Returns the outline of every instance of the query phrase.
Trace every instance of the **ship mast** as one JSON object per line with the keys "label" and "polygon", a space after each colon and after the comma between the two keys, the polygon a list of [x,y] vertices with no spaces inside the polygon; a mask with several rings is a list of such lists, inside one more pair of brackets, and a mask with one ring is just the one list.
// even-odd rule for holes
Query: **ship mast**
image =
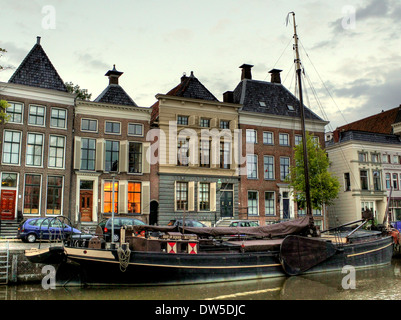
{"label": "ship mast", "polygon": [[300,110],[301,116],[302,138],[303,147],[304,165],[305,190],[306,206],[306,212],[310,219],[311,223],[313,223],[312,207],[311,202],[310,192],[309,173],[309,169],[307,147],[306,135],[305,122],[305,113],[303,101],[302,86],[301,71],[302,73],[301,64],[298,48],[298,39],[295,19],[295,15],[294,11],[289,13],[293,15],[294,35],[294,48],[296,57],[295,59],[297,79],[298,79],[299,93]]}

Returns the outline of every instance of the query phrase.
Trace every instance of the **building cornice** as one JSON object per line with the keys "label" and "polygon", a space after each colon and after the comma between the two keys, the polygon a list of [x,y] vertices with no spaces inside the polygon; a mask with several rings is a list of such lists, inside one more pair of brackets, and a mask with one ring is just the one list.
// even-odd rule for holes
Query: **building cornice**
{"label": "building cornice", "polygon": [[0,82],[0,95],[8,96],[18,98],[28,99],[59,104],[70,105],[68,106],[74,105],[76,94],[69,93],[55,90],[35,87],[17,84],[10,83]]}

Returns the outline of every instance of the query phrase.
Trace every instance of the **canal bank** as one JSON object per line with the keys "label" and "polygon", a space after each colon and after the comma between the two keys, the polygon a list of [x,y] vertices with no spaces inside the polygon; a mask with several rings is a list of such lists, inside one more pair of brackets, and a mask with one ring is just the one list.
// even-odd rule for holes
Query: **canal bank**
{"label": "canal bank", "polygon": [[[25,258],[25,250],[39,247],[39,243],[32,243],[34,244],[24,243],[19,240],[15,240],[0,240],[0,251],[2,255],[6,255],[8,251],[8,262],[2,261],[2,266],[8,271],[7,284],[12,285],[24,283],[40,283],[45,275],[42,272],[43,264],[32,263]],[[52,245],[48,242],[44,242],[40,244],[40,248],[46,248]]]}

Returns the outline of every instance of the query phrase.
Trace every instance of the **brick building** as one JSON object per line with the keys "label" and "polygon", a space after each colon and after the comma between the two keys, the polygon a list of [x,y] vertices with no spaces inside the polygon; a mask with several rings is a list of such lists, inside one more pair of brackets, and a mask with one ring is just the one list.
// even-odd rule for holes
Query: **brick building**
{"label": "brick building", "polygon": [[24,217],[31,217],[64,215],[69,216],[71,208],[69,198],[71,190],[72,146],[72,135],[75,95],[68,93],[64,83],[40,44],[40,36],[37,42],[16,70],[7,83],[0,83],[0,98],[8,101],[11,106],[5,110],[10,117],[8,123],[2,124],[0,128],[1,184],[1,219],[13,220]]}
{"label": "brick building", "polygon": [[[239,111],[239,128],[242,132],[242,140],[243,156],[246,156],[246,164],[243,164],[240,176],[239,204],[241,217],[250,219],[259,220],[261,225],[268,224],[280,220],[294,219],[298,216],[297,204],[293,197],[291,189],[284,179],[289,172],[290,165],[294,163],[294,146],[301,142],[302,138],[299,100],[281,84],[280,74],[281,70],[271,70],[271,82],[257,80],[253,80],[251,70],[253,66],[245,64],[240,67],[242,71],[241,80],[233,92],[227,92],[225,96],[228,102],[233,102],[242,105]],[[324,147],[324,128],[327,123],[305,106],[306,130],[314,135],[319,141]],[[315,210],[316,224],[321,225],[323,220],[321,213]],[[246,151],[250,143],[254,151]]]}

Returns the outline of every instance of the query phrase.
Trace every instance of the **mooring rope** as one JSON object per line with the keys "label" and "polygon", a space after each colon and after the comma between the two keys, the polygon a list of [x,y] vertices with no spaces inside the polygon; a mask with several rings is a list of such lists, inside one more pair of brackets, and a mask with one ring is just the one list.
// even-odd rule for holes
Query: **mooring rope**
{"label": "mooring rope", "polygon": [[120,270],[123,272],[125,272],[129,264],[130,257],[131,251],[127,245],[126,250],[122,249],[122,247],[119,247],[117,250],[118,255],[120,264]]}

